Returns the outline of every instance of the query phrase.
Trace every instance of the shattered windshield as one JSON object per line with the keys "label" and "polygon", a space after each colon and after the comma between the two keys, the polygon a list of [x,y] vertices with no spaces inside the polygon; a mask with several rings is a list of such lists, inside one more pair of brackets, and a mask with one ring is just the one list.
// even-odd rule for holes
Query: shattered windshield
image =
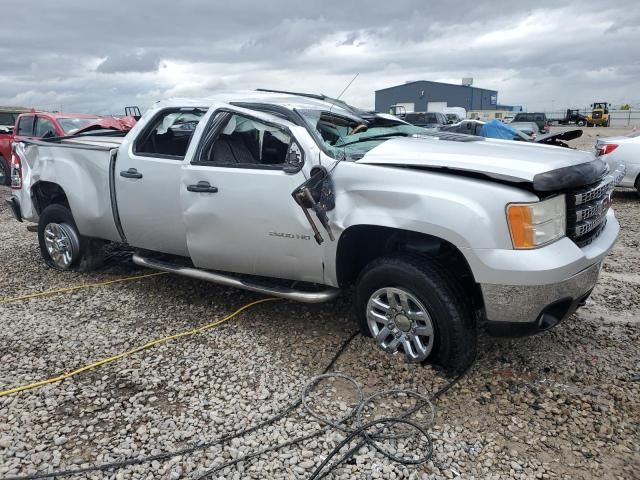
{"label": "shattered windshield", "polygon": [[319,110],[297,110],[316,135],[316,139],[321,143],[327,153],[334,158],[339,159],[363,155],[384,141],[401,136],[409,136],[425,133],[425,129],[411,125],[395,119],[380,117],[370,118],[366,120],[355,117],[346,117]]}

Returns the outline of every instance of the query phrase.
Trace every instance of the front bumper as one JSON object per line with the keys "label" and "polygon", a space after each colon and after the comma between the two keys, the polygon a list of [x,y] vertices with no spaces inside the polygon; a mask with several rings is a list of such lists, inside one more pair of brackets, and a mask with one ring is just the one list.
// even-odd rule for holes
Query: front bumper
{"label": "front bumper", "polygon": [[489,333],[496,335],[516,336],[536,333],[552,327],[570,315],[585,302],[596,284],[598,279],[602,263],[598,262],[566,280],[557,283],[544,285],[507,285],[481,284]]}
{"label": "front bumper", "polygon": [[580,248],[567,237],[546,247],[524,251],[481,251],[475,259],[480,259],[479,268],[473,272],[481,288],[489,333],[496,335],[520,336],[535,333],[552,327],[571,314],[585,302],[597,282],[602,263],[615,244],[620,228],[612,209],[607,213],[607,224],[603,231],[591,244]]}

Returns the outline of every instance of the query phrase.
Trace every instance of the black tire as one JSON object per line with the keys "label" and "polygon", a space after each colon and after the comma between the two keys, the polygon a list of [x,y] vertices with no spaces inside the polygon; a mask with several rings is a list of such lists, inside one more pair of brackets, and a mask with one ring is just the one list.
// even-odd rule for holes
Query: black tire
{"label": "black tire", "polygon": [[[53,269],[62,270],[71,270],[79,272],[87,272],[92,271],[100,267],[104,260],[103,250],[104,245],[103,241],[83,236],[79,233],[71,212],[66,206],[58,204],[53,204],[46,207],[39,217],[38,228],[38,238],[41,254],[46,264]],[[68,228],[70,228],[77,238],[77,248],[75,248],[71,263],[68,267],[64,268],[57,264],[52,258],[46,246],[44,237],[46,226],[52,223],[61,224]]]}
{"label": "black tire", "polygon": [[0,155],[0,186],[9,186],[11,183],[11,179],[10,166],[8,162],[4,157]]}
{"label": "black tire", "polygon": [[433,349],[425,361],[441,366],[449,373],[457,373],[468,367],[475,359],[477,344],[477,326],[459,283],[454,280],[442,266],[430,258],[409,254],[398,254],[373,260],[361,273],[356,286],[355,312],[364,335],[372,336],[367,323],[367,304],[372,294],[381,288],[392,287],[401,288],[410,292],[421,301],[428,311],[434,326],[434,340]]}
{"label": "black tire", "polygon": [[577,122],[577,126],[584,127],[586,125],[586,121],[582,120],[578,120]]}

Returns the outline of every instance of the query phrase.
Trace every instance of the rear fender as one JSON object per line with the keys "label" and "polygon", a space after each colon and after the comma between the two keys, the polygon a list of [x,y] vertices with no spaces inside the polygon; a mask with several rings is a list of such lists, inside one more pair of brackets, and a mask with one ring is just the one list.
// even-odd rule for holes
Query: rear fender
{"label": "rear fender", "polygon": [[33,199],[35,193],[34,188],[40,182],[48,182],[59,186],[66,196],[68,204],[80,233],[86,236],[116,241],[120,240],[111,209],[110,192],[109,169],[111,154],[108,150],[87,150],[62,146],[21,143],[17,147],[23,161],[23,192],[20,196],[22,206],[25,196],[32,210],[31,217],[38,213],[35,207]]}

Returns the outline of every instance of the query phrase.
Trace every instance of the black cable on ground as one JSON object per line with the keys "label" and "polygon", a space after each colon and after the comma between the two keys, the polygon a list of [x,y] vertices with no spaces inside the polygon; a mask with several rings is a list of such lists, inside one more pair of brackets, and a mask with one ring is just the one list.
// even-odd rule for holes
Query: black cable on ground
{"label": "black cable on ground", "polygon": [[[280,444],[247,454],[208,470],[196,478],[196,480],[210,479],[216,473],[226,468],[264,454],[277,451],[285,447],[292,446],[319,436],[332,429],[337,429],[348,433],[347,437],[330,452],[308,479],[313,480],[323,478],[340,465],[347,461],[365,445],[369,444],[384,456],[395,462],[407,465],[414,465],[427,462],[432,456],[433,452],[432,441],[425,427],[407,418],[429,404],[433,413],[430,421],[435,421],[435,409],[431,402],[437,400],[459,382],[471,369],[473,361],[468,367],[452,380],[438,390],[428,399],[416,392],[400,390],[390,390],[378,392],[367,399],[363,399],[360,388],[352,378],[341,373],[329,374],[327,372],[334,362],[333,361],[323,374],[313,378],[309,381],[303,390],[301,399],[297,404],[302,405],[307,413],[325,426],[316,432],[287,441]],[[350,413],[337,420],[333,420],[322,417],[311,409],[306,402],[306,396],[313,387],[321,380],[328,377],[341,378],[355,385],[361,397]],[[371,434],[367,431],[376,426],[381,427],[394,424],[404,424],[410,426],[426,439],[428,447],[426,453],[417,460],[400,458],[385,451],[378,446],[374,440],[388,438],[399,438],[399,436],[387,435],[380,435],[384,428],[380,428]],[[362,408],[372,400],[388,393],[399,393],[413,395],[421,399],[414,407],[399,415],[380,419],[359,426],[351,432],[344,426],[345,422],[353,418],[356,414],[359,422]],[[346,445],[359,436],[366,437],[323,472],[323,470],[339,452]],[[338,359],[340,355],[335,355],[334,360]]]}
{"label": "black cable on ground", "polygon": [[[115,470],[130,466],[157,461],[164,461],[174,457],[185,455],[226,443],[235,438],[243,436],[253,432],[271,424],[285,417],[292,411],[299,407],[302,403],[301,397],[268,419],[238,432],[226,435],[210,442],[200,443],[179,450],[143,457],[132,458],[121,461],[107,463],[74,469],[63,470],[48,473],[42,472],[34,474],[19,476],[7,477],[3,480],[37,480],[39,479],[65,477],[91,472]],[[358,332],[354,332],[342,344],[323,371],[323,374],[328,372],[335,364],[354,338],[358,335]]]}
{"label": "black cable on ground", "polygon": [[[381,426],[386,424],[403,423],[410,425],[427,438],[430,446],[428,450],[428,454],[421,458],[422,461],[417,463],[423,463],[429,460],[433,453],[431,440],[429,435],[422,427],[406,418],[419,410],[427,404],[427,402],[422,402],[411,409],[398,416],[380,419],[368,423],[357,428],[352,432],[338,445],[327,455],[323,461],[310,476],[308,480],[314,480],[323,478],[340,465],[347,461],[365,445],[370,444],[378,451],[392,460],[402,464],[417,464],[415,462],[404,459],[393,458],[388,453],[381,450],[371,439],[380,434],[383,429],[379,429],[372,434],[367,434],[367,431],[374,426]],[[470,365],[457,376],[430,396],[430,401],[434,401],[438,399],[447,392],[461,380],[469,372],[475,361],[475,357]],[[365,439],[361,441],[354,447],[347,451],[342,457],[323,472],[323,470],[339,452],[342,448],[355,438],[361,435],[365,435]],[[373,396],[375,396],[385,392],[381,392]]]}

